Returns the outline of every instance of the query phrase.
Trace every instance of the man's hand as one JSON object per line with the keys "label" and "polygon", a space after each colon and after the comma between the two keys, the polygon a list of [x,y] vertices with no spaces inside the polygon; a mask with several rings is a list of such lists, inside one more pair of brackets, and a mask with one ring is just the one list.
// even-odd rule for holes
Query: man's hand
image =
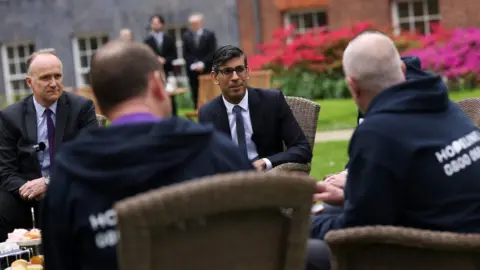
{"label": "man's hand", "polygon": [[346,182],[347,177],[347,173],[346,171],[342,171],[342,172],[332,175],[328,176],[324,181],[326,183],[328,183],[339,188],[344,189]]}
{"label": "man's hand", "polygon": [[253,166],[255,167],[257,171],[265,171],[266,169],[266,164],[264,160],[262,159],[258,159],[260,160],[257,160],[253,162]]}
{"label": "man's hand", "polygon": [[342,205],[344,202],[344,190],[329,183],[322,182],[318,182],[316,186],[316,192],[314,195],[313,200],[314,202],[321,201],[333,205]]}
{"label": "man's hand", "polygon": [[42,198],[47,189],[47,186],[43,177],[29,181],[22,186],[19,190],[20,195],[23,199],[27,199],[30,200],[36,198]]}
{"label": "man's hand", "polygon": [[164,57],[158,56],[157,59],[158,60],[160,64],[164,65],[166,63],[166,59]]}

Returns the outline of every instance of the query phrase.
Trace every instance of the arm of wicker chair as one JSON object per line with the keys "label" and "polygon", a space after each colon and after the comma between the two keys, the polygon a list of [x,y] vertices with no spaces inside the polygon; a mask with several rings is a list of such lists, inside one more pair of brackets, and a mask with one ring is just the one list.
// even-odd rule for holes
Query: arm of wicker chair
{"label": "arm of wicker chair", "polygon": [[311,165],[310,164],[290,163],[285,163],[277,166],[268,171],[269,173],[282,172],[301,172],[309,174],[311,169]]}
{"label": "arm of wicker chair", "polygon": [[384,244],[408,247],[440,250],[465,249],[480,248],[480,234],[464,234],[417,229],[401,227],[387,226],[367,226],[338,230],[334,230],[327,233],[325,240],[332,249],[358,246],[359,247],[371,244]]}

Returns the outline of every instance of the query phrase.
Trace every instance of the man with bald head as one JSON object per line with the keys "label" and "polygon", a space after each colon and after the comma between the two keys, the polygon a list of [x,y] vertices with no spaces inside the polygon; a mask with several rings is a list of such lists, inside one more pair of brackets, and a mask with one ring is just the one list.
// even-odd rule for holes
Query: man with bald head
{"label": "man with bald head", "polygon": [[[343,205],[343,212],[336,214],[321,214],[314,217],[311,236],[321,240],[329,230],[363,226],[386,225],[462,233],[480,233],[480,211],[480,131],[455,102],[449,99],[446,85],[440,76],[422,71],[418,58],[406,58],[403,62],[392,40],[379,32],[366,32],[353,39],[344,52],[343,65],[347,83],[352,96],[363,115],[364,120],[355,130],[349,145],[349,165],[345,191],[328,183],[318,183],[315,199],[332,204]],[[309,252],[310,259],[314,258],[314,252]]]}
{"label": "man with bald head", "polygon": [[190,30],[185,32],[183,39],[183,55],[186,60],[187,73],[188,77],[193,101],[195,109],[197,108],[199,81],[198,77],[199,75],[210,74],[212,67],[213,56],[217,48],[217,42],[215,33],[204,28],[204,16],[200,13],[192,13],[189,18]]}
{"label": "man with bald head", "polygon": [[31,228],[32,224],[30,209],[32,206],[36,210],[47,188],[54,155],[63,142],[73,139],[83,128],[98,125],[96,118],[93,102],[77,95],[63,91],[63,68],[62,63],[53,49],[44,49],[32,54],[27,61],[28,70],[26,80],[33,93],[20,101],[7,107],[0,112],[0,241],[4,240],[9,232],[16,228]]}
{"label": "man with bald head", "polygon": [[112,41],[97,51],[91,66],[92,87],[101,111],[113,122],[111,126],[82,133],[77,139],[64,146],[58,154],[54,176],[45,198],[43,226],[43,243],[45,254],[46,269],[52,270],[63,269],[117,269],[116,246],[117,242],[116,215],[113,209],[115,202],[142,192],[204,176],[242,170],[254,170],[248,158],[242,154],[229,138],[215,131],[213,127],[206,126],[171,116],[171,105],[157,58],[152,50],[146,45],[133,42]]}

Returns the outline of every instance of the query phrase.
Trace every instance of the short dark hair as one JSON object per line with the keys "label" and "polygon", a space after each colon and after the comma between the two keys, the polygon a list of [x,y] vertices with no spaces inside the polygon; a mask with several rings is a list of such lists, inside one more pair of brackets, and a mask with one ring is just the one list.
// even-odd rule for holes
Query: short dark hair
{"label": "short dark hair", "polygon": [[158,71],[160,67],[158,60],[152,50],[147,46],[141,43],[133,42],[111,41],[97,51],[91,63],[90,75],[92,88],[101,111],[108,112],[114,107],[132,98],[144,95],[149,82],[148,76],[151,72]]}
{"label": "short dark hair", "polygon": [[150,21],[151,22],[154,18],[158,18],[159,21],[163,24],[165,24],[165,20],[164,17],[158,14],[155,14],[151,16]]}
{"label": "short dark hair", "polygon": [[248,63],[247,58],[243,51],[239,48],[235,46],[231,45],[227,45],[221,47],[214,53],[212,61],[212,71],[217,72],[218,72],[220,66],[224,64],[231,59],[239,57],[244,56],[244,64],[247,68],[248,67]]}

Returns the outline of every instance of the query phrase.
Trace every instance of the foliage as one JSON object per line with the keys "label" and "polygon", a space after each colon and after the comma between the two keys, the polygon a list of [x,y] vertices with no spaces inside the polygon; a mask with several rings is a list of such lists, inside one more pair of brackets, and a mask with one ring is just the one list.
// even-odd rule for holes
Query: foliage
{"label": "foliage", "polygon": [[480,28],[459,28],[448,30],[438,25],[435,25],[432,34],[421,38],[422,45],[421,48],[407,51],[406,54],[418,56],[422,62],[423,68],[430,70],[443,76],[449,81],[451,87],[458,88],[473,88],[478,85],[480,78]]}
{"label": "foliage", "polygon": [[390,29],[381,29],[374,26],[369,22],[363,22],[348,28],[330,31],[325,28],[316,28],[303,33],[297,32],[294,26],[286,28],[282,27],[274,32],[272,40],[261,45],[259,54],[249,56],[249,66],[252,71],[263,69],[271,69],[275,72],[274,81],[282,90],[290,94],[294,93],[299,96],[310,98],[338,98],[348,96],[347,88],[343,80],[342,61],[343,51],[351,40],[360,33],[367,30],[378,30],[384,32],[392,38],[401,52],[421,45],[419,36],[412,34],[404,34],[394,37]]}

